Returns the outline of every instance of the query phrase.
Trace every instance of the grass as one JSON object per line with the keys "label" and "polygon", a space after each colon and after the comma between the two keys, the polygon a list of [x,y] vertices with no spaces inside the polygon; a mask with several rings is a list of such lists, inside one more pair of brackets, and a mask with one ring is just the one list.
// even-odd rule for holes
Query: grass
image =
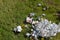
{"label": "grass", "polygon": [[[26,39],[23,34],[25,34],[27,31],[27,29],[25,29],[23,22],[24,21],[26,16],[31,12],[35,12],[36,14],[36,16],[38,16],[42,14],[42,13],[46,13],[47,16],[45,17],[47,18],[53,22],[57,22],[58,24],[59,20],[55,19],[58,17],[56,16],[52,16],[57,13],[55,12],[58,10],[60,10],[60,1],[58,0],[53,0],[49,2],[52,2],[54,4],[49,3],[48,0],[44,1],[45,0],[0,0],[0,40],[25,40]],[[19,35],[15,35],[12,31],[11,29],[17,26],[17,25],[21,25],[23,29],[23,30]],[[37,4],[40,3],[44,6],[48,6],[50,8],[48,10],[44,11],[42,11],[42,7],[37,7]],[[59,40],[60,39],[60,35],[59,37],[60,34],[57,34],[57,35],[55,38],[54,36],[52,40]],[[47,1],[47,2],[46,3],[46,1]],[[57,6],[56,7],[56,5],[57,5]],[[27,38],[27,40],[28,40],[28,39]]]}

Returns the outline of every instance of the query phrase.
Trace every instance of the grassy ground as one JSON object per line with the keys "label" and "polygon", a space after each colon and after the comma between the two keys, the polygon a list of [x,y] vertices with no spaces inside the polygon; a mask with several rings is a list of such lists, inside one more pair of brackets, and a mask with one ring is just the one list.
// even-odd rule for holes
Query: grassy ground
{"label": "grassy ground", "polygon": [[[42,13],[46,13],[47,16],[45,17],[47,18],[53,22],[54,22],[58,23],[59,21],[58,19],[57,21],[57,16],[52,16],[57,13],[55,12],[59,10],[60,10],[60,0],[44,0],[46,1],[42,0],[0,0],[0,40],[25,40],[26,38],[24,36],[25,32],[26,34],[27,29],[24,28],[24,26],[23,22],[26,16],[31,12],[35,12],[36,14],[36,16],[38,16],[42,14]],[[22,33],[18,34],[20,35],[16,35],[12,32],[12,28],[16,27],[17,25],[21,25],[24,30],[23,29]],[[40,3],[44,6],[48,6],[50,8],[48,10],[44,11],[42,11],[42,7],[37,7],[37,4]],[[52,40],[60,40],[60,35],[59,37],[60,34],[58,34],[55,38],[54,36]],[[29,40],[28,38],[27,40]]]}

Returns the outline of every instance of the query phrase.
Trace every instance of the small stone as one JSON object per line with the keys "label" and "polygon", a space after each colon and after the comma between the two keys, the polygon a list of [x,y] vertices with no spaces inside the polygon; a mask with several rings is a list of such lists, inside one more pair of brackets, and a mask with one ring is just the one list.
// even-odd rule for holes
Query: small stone
{"label": "small stone", "polygon": [[33,31],[33,29],[30,30]]}
{"label": "small stone", "polygon": [[46,16],[46,14],[42,14],[42,16]]}
{"label": "small stone", "polygon": [[26,33],[26,35],[28,38],[31,34],[30,33]]}
{"label": "small stone", "polygon": [[28,25],[25,25],[26,28],[28,28]]}
{"label": "small stone", "polygon": [[30,16],[34,16],[36,14],[34,13],[30,13]]}
{"label": "small stone", "polygon": [[38,7],[42,6],[41,2],[40,4],[39,2]]}
{"label": "small stone", "polygon": [[43,11],[47,10],[46,6],[45,8],[44,6]]}

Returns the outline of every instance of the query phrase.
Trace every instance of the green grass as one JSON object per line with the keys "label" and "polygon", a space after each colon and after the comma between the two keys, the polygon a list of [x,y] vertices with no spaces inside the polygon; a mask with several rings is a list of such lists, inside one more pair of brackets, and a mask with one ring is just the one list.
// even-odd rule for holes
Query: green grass
{"label": "green grass", "polygon": [[[54,0],[50,1],[54,4],[50,4],[48,1],[49,0],[44,1],[45,0],[0,0],[0,40],[25,40],[26,38],[25,39],[24,35],[27,31],[28,30],[24,28],[24,26],[23,21],[24,21],[26,16],[31,12],[35,12],[36,14],[36,16],[38,16],[42,14],[42,13],[46,13],[47,16],[45,17],[47,18],[53,22],[59,22],[56,18],[58,17],[56,16],[52,16],[57,13],[55,12],[58,10],[60,10],[60,1],[58,0]],[[21,25],[23,27],[23,31],[18,35],[15,35],[12,31],[11,29],[17,26],[17,25]],[[50,8],[48,10],[44,11],[42,11],[42,7],[37,7],[37,4],[40,3],[44,6],[48,6]],[[60,38],[59,34],[60,35],[59,33],[55,38],[54,36],[52,40],[54,39],[55,40],[59,40]],[[48,3],[45,2],[47,1]],[[57,6],[56,7],[56,5],[57,5]],[[28,39],[27,38],[27,40],[28,40]]]}

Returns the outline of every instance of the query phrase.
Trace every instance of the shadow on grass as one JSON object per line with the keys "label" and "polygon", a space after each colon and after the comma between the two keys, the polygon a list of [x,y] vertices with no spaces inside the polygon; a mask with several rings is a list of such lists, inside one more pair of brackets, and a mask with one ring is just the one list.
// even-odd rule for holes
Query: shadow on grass
{"label": "shadow on grass", "polygon": [[59,22],[60,20],[60,11],[57,11],[57,18],[56,18]]}
{"label": "shadow on grass", "polygon": [[14,31],[12,32],[16,35],[20,34],[20,32],[16,32]]}
{"label": "shadow on grass", "polygon": [[60,17],[59,15],[56,19],[59,21],[60,21]]}

